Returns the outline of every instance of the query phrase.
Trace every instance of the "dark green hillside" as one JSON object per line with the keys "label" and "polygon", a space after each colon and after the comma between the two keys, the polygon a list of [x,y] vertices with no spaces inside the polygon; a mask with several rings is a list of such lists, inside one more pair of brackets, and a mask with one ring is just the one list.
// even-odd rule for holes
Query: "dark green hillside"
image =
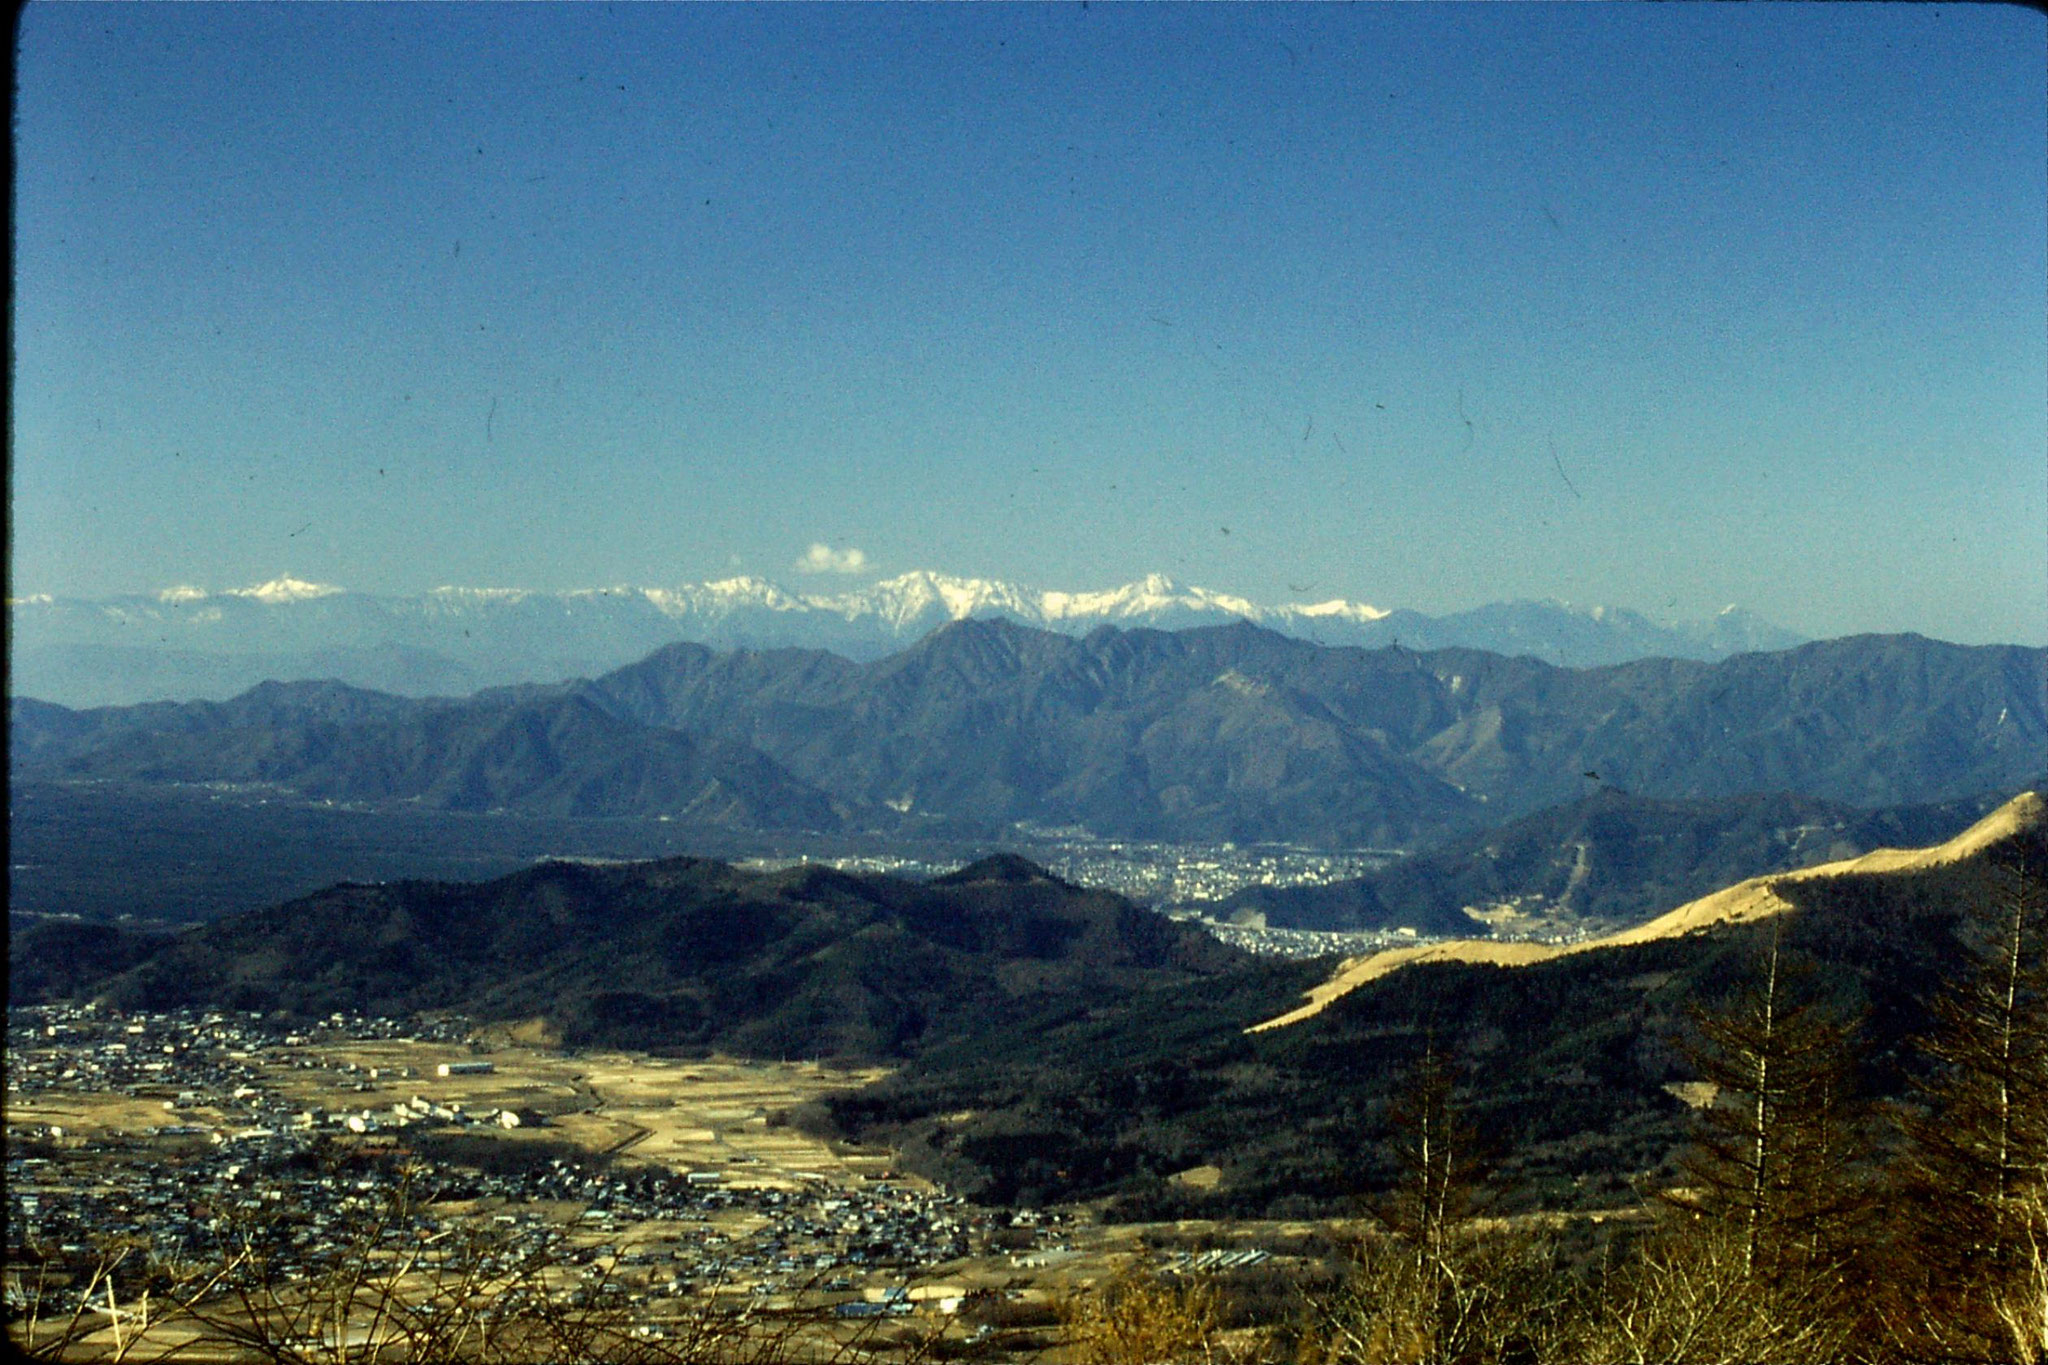
{"label": "dark green hillside", "polygon": [[109,924],[60,919],[34,922],[10,922],[7,989],[10,1003],[33,1004],[71,997],[125,971],[162,950],[169,938],[159,933],[137,932]]}
{"label": "dark green hillside", "polygon": [[1524,910],[1604,921],[1636,922],[1750,877],[1856,856],[1875,847],[1923,848],[1959,832],[2004,800],[2002,795],[1940,805],[1867,810],[1786,794],[1664,801],[1605,788],[1595,794],[1394,864],[1365,878],[1314,886],[1245,888],[1218,907],[1218,918],[1246,910],[1262,912],[1270,926],[1327,929],[1417,928],[1421,933],[1456,936],[1484,932],[1463,910],[1519,900]]}
{"label": "dark green hillside", "polygon": [[[759,875],[703,859],[627,865],[550,863],[482,884],[405,883],[340,887],[274,909],[214,922],[167,942],[138,965],[96,983],[92,991],[125,1008],[212,1005],[310,1014],[345,1008],[385,1014],[452,1009],[491,1019],[546,1018],[567,1042],[782,1056],[900,1057],[949,1038],[1004,1030],[1051,1003],[1098,1009],[1149,983],[1198,983],[1242,964],[1243,954],[1109,894],[1081,890],[1014,859],[987,860],[931,885],[803,867]],[[20,981],[78,980],[24,961]]]}
{"label": "dark green hillside", "polygon": [[[833,1101],[832,1114],[846,1132],[900,1146],[920,1168],[992,1200],[1108,1198],[1120,1216],[1155,1218],[1343,1209],[1386,1182],[1387,1106],[1428,1041],[1457,1058],[1460,1106],[1492,1146],[1510,1190],[1507,1206],[1632,1205],[1639,1173],[1660,1169],[1686,1134],[1685,1111],[1665,1085],[1694,1078],[1683,1057],[1691,1009],[1725,1002],[1748,979],[1772,925],[1752,922],[1690,936],[1574,955],[1522,969],[1440,962],[1407,968],[1351,992],[1308,1021],[1252,1036],[1239,1032],[1286,983],[1282,969],[1206,985],[1207,1012],[1179,990],[1148,991],[1112,1015],[1048,1017],[1031,1036],[935,1050],[876,1087]],[[2038,825],[1972,859],[1919,872],[1861,875],[1786,885],[1800,910],[1783,923],[1790,949],[1815,964],[1806,990],[1863,1021],[1860,1084],[1870,1097],[1898,1094],[1913,1061],[1904,1040],[1929,1028],[1928,1000],[1965,957],[1957,932],[1971,909],[1996,904],[2009,869],[2025,865],[2037,883],[2048,883],[2048,837]],[[1171,1173],[1205,1163],[1223,1168],[1221,1187],[1206,1195],[1171,1182]]]}
{"label": "dark green hillside", "polygon": [[1912,1060],[1900,1048],[1900,1039],[1927,1027],[1923,1004],[1953,972],[1958,935],[1974,916],[2015,894],[2017,879],[2032,883],[2034,896],[2048,895],[2048,826],[2034,825],[1973,859],[1923,870],[1889,873],[1859,873],[1780,885],[1780,894],[1799,909],[1789,922],[1789,941],[1853,977],[1859,1001],[1869,1010],[1870,1061],[1887,1087]]}
{"label": "dark green hillside", "polygon": [[[1719,957],[1745,951],[1739,937],[1654,945],[1522,970],[1438,964],[1397,973],[1294,1028],[1247,1036],[1242,1028],[1277,1012],[1325,972],[1300,963],[1246,972],[1207,986],[1200,1004],[1181,991],[1151,990],[1112,1014],[1047,1016],[1028,1035],[933,1051],[880,1085],[832,1101],[833,1120],[848,1134],[898,1147],[915,1167],[996,1203],[1110,1197],[1121,1217],[1154,1218],[1341,1212],[1391,1178],[1382,1153],[1387,1105],[1429,1039],[1456,1050],[1464,1061],[1463,1104],[1495,1144],[1527,1200],[1556,1204],[1625,1202],[1630,1174],[1656,1165],[1681,1135],[1683,1110],[1661,1087],[1683,1076],[1671,1046],[1694,975],[1714,975]],[[1166,1177],[1206,1163],[1222,1167],[1223,1183],[1212,1195],[1185,1189]]]}

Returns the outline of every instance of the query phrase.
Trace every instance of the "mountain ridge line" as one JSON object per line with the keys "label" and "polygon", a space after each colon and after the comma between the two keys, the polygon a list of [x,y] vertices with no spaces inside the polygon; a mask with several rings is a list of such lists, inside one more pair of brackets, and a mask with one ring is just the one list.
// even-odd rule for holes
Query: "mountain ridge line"
{"label": "mountain ridge line", "polygon": [[1487,963],[1505,967],[1527,966],[1577,954],[1645,943],[1795,911],[1796,907],[1777,893],[1779,885],[1870,872],[1885,873],[1922,870],[1962,860],[2048,822],[2048,805],[2037,791],[2023,791],[1948,841],[1923,849],[1881,848],[1851,858],[1807,868],[1750,878],[1680,906],[1642,924],[1582,942],[1562,945],[1458,939],[1392,949],[1345,959],[1327,980],[1310,989],[1302,1006],[1246,1029],[1251,1034],[1287,1027],[1313,1017],[1351,991],[1404,967],[1425,962]]}

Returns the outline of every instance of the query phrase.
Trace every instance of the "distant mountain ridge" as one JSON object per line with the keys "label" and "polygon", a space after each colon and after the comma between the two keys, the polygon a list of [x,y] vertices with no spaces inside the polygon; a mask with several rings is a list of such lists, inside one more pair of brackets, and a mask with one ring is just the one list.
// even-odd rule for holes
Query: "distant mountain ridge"
{"label": "distant mountain ridge", "polygon": [[378,596],[285,577],[249,588],[212,592],[190,587],[98,600],[36,596],[10,601],[11,693],[82,707],[171,699],[225,699],[265,680],[331,679],[403,695],[458,695],[491,686],[595,676],[679,640],[720,648],[819,648],[862,662],[891,654],[954,620],[994,618],[1077,636],[1104,625],[1174,629],[1249,621],[1292,637],[1325,644],[1479,649],[1533,655],[1564,666],[1591,666],[1647,657],[1718,659],[1742,652],[1791,648],[1803,639],[1733,606],[1706,622],[1663,624],[1629,610],[1548,602],[1499,603],[1438,617],[1340,599],[1272,605],[1176,582],[1158,573],[1102,591],[1048,591],[999,581],[916,571],[841,592],[798,592],[761,578],[743,577],[664,588],[618,587],[559,593],[449,587],[411,596]]}
{"label": "distant mountain ridge", "polygon": [[1921,847],[1942,843],[2001,804],[1998,794],[1946,804],[1868,810],[1786,793],[1765,793],[1708,799],[1660,800],[1605,788],[1581,800],[1560,805],[1394,864],[1366,877],[1318,885],[1244,887],[1215,910],[1219,918],[1258,913],[1268,926],[1334,930],[1413,928],[1426,935],[1472,937],[1485,931],[1468,907],[1486,914],[1511,905],[1519,914],[1630,924],[1751,877],[1852,858],[1878,847]]}
{"label": "distant mountain ridge", "polygon": [[271,783],[310,798],[578,816],[663,816],[725,826],[999,831],[1017,823],[1084,827],[1103,837],[1417,847],[1584,796],[1591,780],[1670,800],[1784,791],[1866,808],[1963,800],[2033,780],[2048,742],[2042,683],[2048,650],[1954,646],[1914,636],[1857,637],[1711,662],[1659,659],[1578,671],[1479,651],[1327,648],[1245,624],[1170,632],[1102,627],[1080,639],[993,619],[949,624],[898,654],[864,664],[820,651],[724,651],[677,643],[591,682],[490,690],[462,700],[411,700],[324,683],[267,684],[233,700],[78,711],[20,699],[11,704],[13,773],[51,780]]}

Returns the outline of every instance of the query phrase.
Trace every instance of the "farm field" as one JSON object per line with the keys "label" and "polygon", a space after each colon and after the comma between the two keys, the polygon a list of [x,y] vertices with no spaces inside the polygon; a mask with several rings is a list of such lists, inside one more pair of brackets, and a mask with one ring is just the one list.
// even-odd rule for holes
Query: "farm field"
{"label": "farm field", "polygon": [[[658,1164],[678,1171],[719,1170],[732,1187],[795,1189],[806,1176],[834,1181],[883,1176],[891,1167],[887,1153],[843,1149],[772,1121],[779,1112],[835,1090],[864,1085],[886,1073],[878,1069],[835,1069],[816,1064],[658,1058],[624,1052],[566,1053],[529,1043],[502,1041],[468,1045],[414,1040],[367,1040],[279,1050],[265,1057],[266,1080],[279,1096],[301,1107],[377,1109],[416,1096],[471,1112],[508,1110],[544,1120],[490,1133],[501,1140],[566,1142],[590,1153]],[[439,1076],[441,1064],[488,1061],[494,1069],[486,1074]]]}

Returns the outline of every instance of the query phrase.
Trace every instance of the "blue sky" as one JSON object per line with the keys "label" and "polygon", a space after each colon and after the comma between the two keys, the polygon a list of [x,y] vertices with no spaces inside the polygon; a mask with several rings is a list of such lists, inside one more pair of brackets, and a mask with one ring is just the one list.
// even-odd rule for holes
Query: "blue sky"
{"label": "blue sky", "polygon": [[862,553],[867,574],[923,569],[1097,588],[1153,571],[1270,601],[1347,597],[1434,612],[1532,596],[1698,617],[1735,601],[1809,634],[1908,629],[1964,641],[2048,639],[2048,19],[2008,6],[276,6],[32,4],[19,29],[11,591],[86,595],[297,576],[364,590],[673,583],[740,573],[840,587],[795,567],[813,542]]}

